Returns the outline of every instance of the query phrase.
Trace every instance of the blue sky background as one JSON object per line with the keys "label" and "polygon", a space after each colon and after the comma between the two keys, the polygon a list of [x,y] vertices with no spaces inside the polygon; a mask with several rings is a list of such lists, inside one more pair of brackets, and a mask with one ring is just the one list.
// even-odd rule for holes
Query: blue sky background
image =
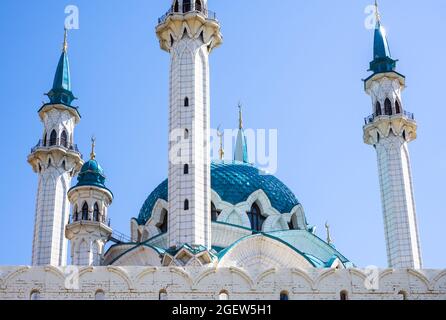
{"label": "blue sky background", "polygon": [[[363,91],[362,79],[367,77],[368,64],[372,57],[372,31],[364,28],[364,9],[372,0],[306,1],[287,0],[275,1],[267,0],[245,1],[210,0],[210,8],[218,13],[226,43],[211,56],[212,125],[233,128],[237,126],[237,102],[243,100],[246,128],[279,129],[279,164],[277,176],[293,190],[304,206],[309,223],[316,225],[320,236],[325,238],[324,222],[329,220],[337,248],[358,266],[387,265],[375,150],[362,141],[363,118],[372,113],[370,99]],[[168,55],[159,49],[154,30],[157,20],[169,7],[169,0],[148,1],[144,0],[75,0],[71,2],[56,0],[24,1],[2,0],[0,4],[0,77],[2,155],[0,159],[2,174],[0,189],[0,264],[30,264],[31,256],[37,178],[26,160],[31,147],[36,144],[42,133],[37,111],[51,86],[61,48],[66,5],[75,4],[80,8],[80,29],[70,32],[69,47],[73,88],[83,118],[75,133],[75,139],[86,156],[89,152],[91,134],[97,136],[97,158],[106,170],[108,187],[116,194],[110,211],[113,227],[129,235],[130,217],[136,217],[146,197],[167,176]],[[443,244],[446,225],[446,173],[444,128],[444,74],[446,69],[445,18],[446,2],[442,0],[415,1],[401,0],[381,0],[381,11],[394,58],[400,59],[397,70],[406,75],[408,87],[403,96],[405,110],[414,112],[419,124],[419,139],[410,145],[424,265],[429,268],[446,267]]]}

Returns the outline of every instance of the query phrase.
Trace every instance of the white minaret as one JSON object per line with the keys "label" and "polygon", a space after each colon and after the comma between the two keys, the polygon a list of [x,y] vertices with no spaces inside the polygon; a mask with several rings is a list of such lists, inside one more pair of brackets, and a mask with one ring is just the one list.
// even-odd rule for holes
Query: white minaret
{"label": "white minaret", "polygon": [[211,224],[210,149],[209,143],[210,135],[210,100],[209,55],[211,51],[222,43],[219,24],[214,13],[207,10],[207,0],[175,0],[167,14],[160,18],[156,31],[162,49],[171,54],[169,128],[170,132],[169,147],[169,214],[168,223],[169,245],[174,248],[186,244],[211,248]]}
{"label": "white minaret", "polygon": [[84,164],[79,174],[77,185],[68,191],[68,196],[73,208],[70,222],[66,227],[66,237],[70,240],[71,246],[71,251],[72,265],[81,266],[100,266],[102,262],[102,257],[104,249],[106,243],[112,235],[112,230],[109,225],[108,218],[108,208],[111,204],[113,200],[113,194],[105,185],[105,176],[103,171],[96,159],[96,155],[94,151],[95,142],[93,138],[91,157],[89,161]]}
{"label": "white minaret", "polygon": [[32,265],[37,266],[43,265],[64,266],[67,261],[67,242],[64,236],[64,229],[69,219],[70,205],[67,197],[67,193],[71,185],[71,180],[77,173],[83,162],[79,151],[74,143],[74,129],[80,120],[79,111],[70,104],[75,99],[71,91],[70,74],[67,53],[66,31],[62,55],[59,61],[52,89],[48,94],[51,103],[43,105],[39,111],[39,115],[44,127],[42,138],[32,150],[28,160],[39,177],[36,205],[32,260]]}
{"label": "white minaret", "polygon": [[413,115],[405,110],[402,100],[401,94],[405,87],[405,77],[395,71],[397,61],[392,59],[384,29],[381,25],[379,15],[377,10],[377,23],[375,31],[374,48],[374,59],[370,65],[370,70],[374,74],[365,80],[365,90],[372,99],[373,115],[365,119],[364,134],[365,143],[373,145],[377,152],[379,174],[389,268],[408,268],[421,269],[422,263],[417,223],[408,143],[416,139],[417,135],[417,125]]}

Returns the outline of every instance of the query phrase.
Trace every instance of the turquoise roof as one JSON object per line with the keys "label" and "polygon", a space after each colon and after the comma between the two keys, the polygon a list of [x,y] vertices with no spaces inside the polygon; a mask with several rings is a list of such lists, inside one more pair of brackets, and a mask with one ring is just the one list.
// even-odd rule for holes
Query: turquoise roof
{"label": "turquoise roof", "polygon": [[71,90],[71,86],[70,71],[69,62],[67,52],[64,50],[61,55],[57,68],[53,82],[53,86],[49,93],[47,94],[52,104],[64,104],[70,106],[75,98]]}
{"label": "turquoise roof", "polygon": [[91,159],[85,163],[82,167],[80,172],[78,175],[78,182],[74,188],[82,186],[93,186],[107,190],[111,193],[111,191],[105,186],[105,182],[106,178],[103,170],[99,163],[95,159]]}
{"label": "turquoise roof", "polygon": [[[222,162],[213,162],[211,165],[211,187],[221,198],[224,201],[234,205],[246,201],[251,194],[260,189],[264,191],[274,208],[281,213],[289,213],[299,202],[293,193],[289,188],[273,175],[266,174],[254,166],[240,162],[232,162],[228,163]],[[137,219],[139,224],[145,224],[151,217],[153,208],[159,199],[168,201],[168,181],[164,180],[148,197],[143,206]]]}
{"label": "turquoise roof", "polygon": [[323,267],[330,267],[337,257],[346,267],[351,267],[353,266],[351,262],[332,246],[318,237],[314,234],[305,230],[290,230],[288,231],[280,231],[267,233],[270,236],[279,239],[302,252],[308,259],[319,261],[316,265],[322,263]]}
{"label": "turquoise roof", "polygon": [[370,71],[372,71],[376,74],[377,73],[381,73],[394,71],[396,68],[396,64],[397,60],[392,59],[387,37],[385,29],[381,24],[380,20],[378,19],[375,27],[374,38],[374,53],[373,60],[370,64]]}

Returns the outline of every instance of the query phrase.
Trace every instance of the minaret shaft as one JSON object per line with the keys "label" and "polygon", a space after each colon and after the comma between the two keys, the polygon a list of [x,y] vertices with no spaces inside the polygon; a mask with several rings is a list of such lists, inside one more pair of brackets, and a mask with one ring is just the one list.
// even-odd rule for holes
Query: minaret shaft
{"label": "minaret shaft", "polygon": [[[174,134],[170,142],[170,150],[175,150],[179,142],[181,147],[179,153],[170,152],[169,167],[169,240],[170,246],[177,246],[187,244],[210,246],[210,191],[210,154],[208,136],[210,131],[209,86],[209,69],[207,48],[203,41],[185,36],[174,44],[171,53],[170,108],[170,132]],[[187,175],[184,169],[185,165],[189,167]],[[188,137],[183,132],[189,132]]]}
{"label": "minaret shaft", "polygon": [[388,261],[389,267],[394,268],[409,268],[420,269],[422,265],[421,252],[419,240],[412,176],[408,143],[416,139],[417,125],[412,114],[403,109],[401,94],[405,86],[405,81],[404,77],[394,72],[376,74],[366,81],[366,92],[372,97],[373,115],[367,118],[364,128],[364,142],[375,147],[377,153],[379,177]]}
{"label": "minaret shaft", "polygon": [[421,256],[417,228],[416,213],[408,144],[401,136],[397,136],[390,132],[389,136],[383,139],[376,145],[381,193],[387,249],[388,261],[389,266],[393,268],[410,268],[421,269]]}
{"label": "minaret shaft", "polygon": [[215,17],[209,18],[206,1],[198,8],[183,6],[183,2],[179,1],[174,3],[167,15],[160,19],[160,23],[157,28],[157,34],[162,49],[170,53],[171,59],[170,73],[169,142],[169,164],[168,185],[169,195],[168,225],[169,247],[179,247],[185,244],[211,248],[211,186],[210,163],[210,102],[209,53],[222,42],[220,27]]}

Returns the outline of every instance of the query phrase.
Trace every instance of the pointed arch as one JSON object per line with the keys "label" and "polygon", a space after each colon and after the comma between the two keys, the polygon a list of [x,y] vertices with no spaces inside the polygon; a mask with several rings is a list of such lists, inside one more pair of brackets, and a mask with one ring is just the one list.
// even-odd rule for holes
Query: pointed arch
{"label": "pointed arch", "polygon": [[251,206],[251,210],[247,212],[248,216],[251,223],[251,229],[258,232],[262,231],[263,224],[266,220],[266,219],[262,214],[260,208],[256,202]]}
{"label": "pointed arch", "polygon": [[217,209],[214,203],[212,201],[211,203],[211,221],[217,221],[219,216],[221,212],[222,211],[217,210]]}
{"label": "pointed arch", "polygon": [[99,222],[99,220],[100,212],[98,203],[97,202],[94,204],[93,221]]}
{"label": "pointed arch", "polygon": [[187,211],[189,210],[189,201],[187,198],[184,202],[184,210]]}
{"label": "pointed arch", "polygon": [[53,129],[50,135],[49,146],[53,146],[57,144],[57,132],[54,130]]}
{"label": "pointed arch", "polygon": [[188,129],[185,129],[184,134],[184,138],[185,140],[189,139],[190,133]]}
{"label": "pointed arch", "polygon": [[179,12],[179,4],[178,0],[175,0],[175,2],[173,6],[173,11],[175,12]]}
{"label": "pointed arch", "polygon": [[44,133],[43,142],[43,146],[46,147],[47,145],[47,132]]}
{"label": "pointed arch", "polygon": [[195,11],[199,11],[202,12],[203,10],[202,4],[201,0],[196,0],[195,3]]}
{"label": "pointed arch", "polygon": [[393,114],[392,109],[392,104],[390,100],[391,99],[386,98],[385,103],[385,107],[384,105],[385,111],[385,115],[390,116]]}
{"label": "pointed arch", "polygon": [[161,223],[158,227],[162,233],[167,233],[168,229],[168,211],[165,209],[163,209],[161,215]]}
{"label": "pointed arch", "polygon": [[61,134],[60,145],[66,148],[68,147],[68,138],[67,134],[65,130],[63,130]]}
{"label": "pointed arch", "polygon": [[184,105],[185,107],[189,107],[189,98],[186,96],[184,100]]}
{"label": "pointed arch", "polygon": [[288,291],[282,291],[280,294],[280,300],[283,301],[288,301],[289,299],[289,295]]}
{"label": "pointed arch", "polygon": [[73,221],[75,222],[79,220],[79,217],[78,206],[79,205],[75,204],[73,212]]}
{"label": "pointed arch", "polygon": [[402,113],[401,106],[398,100],[396,100],[395,103],[396,114],[400,114]]}
{"label": "pointed arch", "polygon": [[192,8],[191,7],[191,0],[183,0],[183,13],[185,13],[190,12]]}
{"label": "pointed arch", "polygon": [[381,104],[378,100],[375,105],[375,112],[376,116],[380,116],[382,115],[382,111]]}
{"label": "pointed arch", "polygon": [[84,202],[84,203],[82,207],[82,220],[89,220],[88,214],[89,212],[89,208],[87,202]]}

